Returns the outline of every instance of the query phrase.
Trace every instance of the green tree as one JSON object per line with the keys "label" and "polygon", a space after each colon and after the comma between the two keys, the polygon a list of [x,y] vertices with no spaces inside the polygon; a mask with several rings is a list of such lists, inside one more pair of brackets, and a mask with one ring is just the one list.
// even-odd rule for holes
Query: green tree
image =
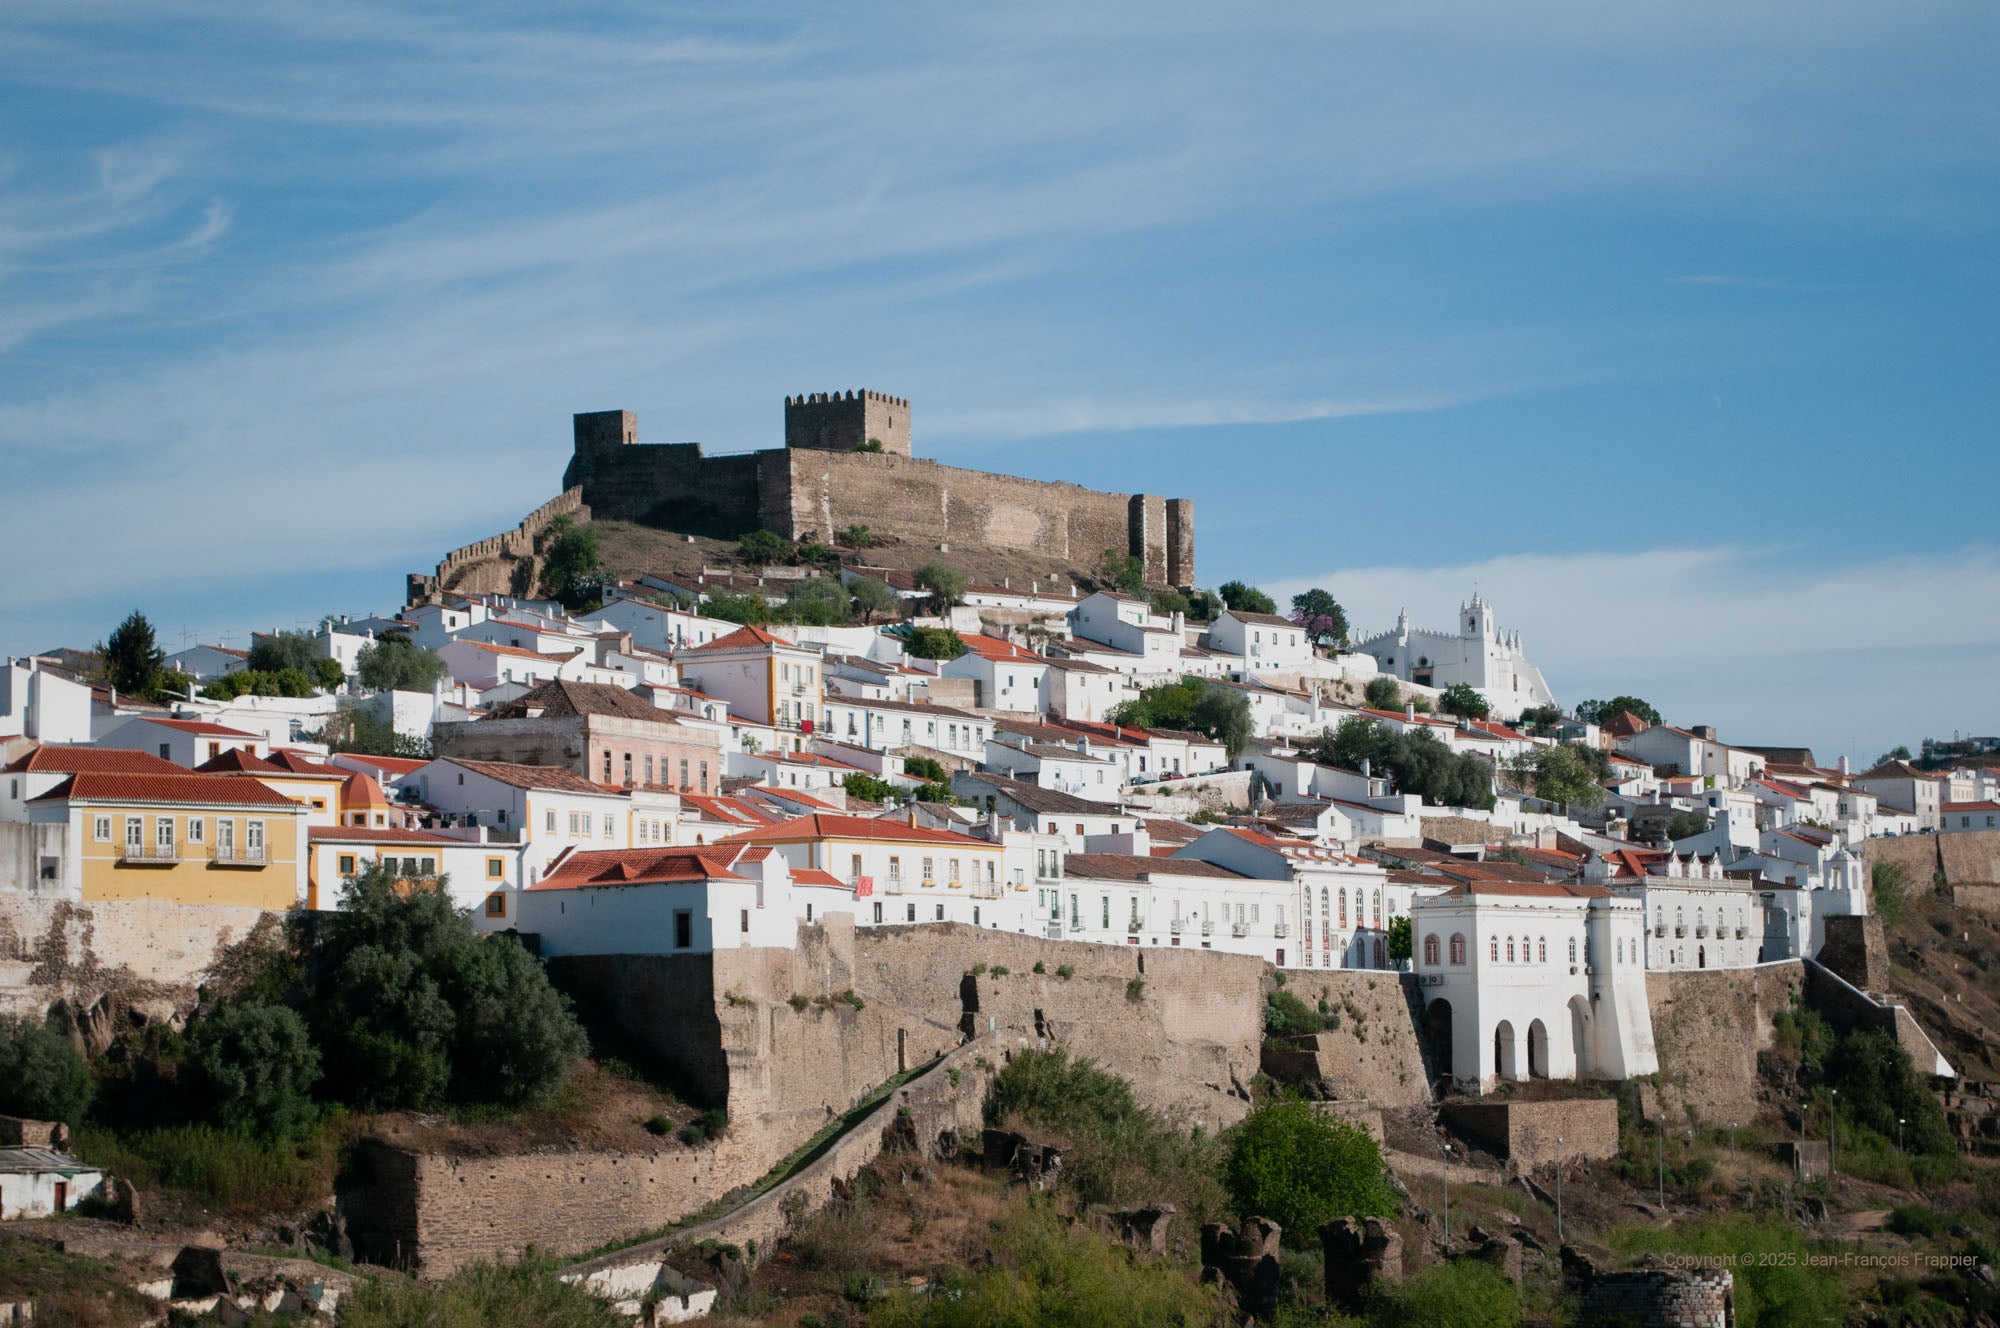
{"label": "green tree", "polygon": [[772,606],[763,595],[755,593],[738,594],[720,590],[710,591],[700,608],[703,616],[745,624],[764,624],[773,620]]}
{"label": "green tree", "polygon": [[1203,688],[1190,713],[1190,728],[1222,742],[1232,763],[1243,753],[1256,732],[1247,696],[1234,689],[1211,684]]}
{"label": "green tree", "polygon": [[1486,697],[1476,689],[1465,683],[1456,683],[1446,688],[1439,698],[1438,705],[1445,713],[1472,719],[1484,720],[1491,712],[1491,707]]}
{"label": "green tree", "polygon": [[1382,674],[1370,680],[1363,689],[1363,702],[1367,707],[1384,711],[1403,710],[1403,694],[1401,686],[1395,678]]}
{"label": "green tree", "polygon": [[790,622],[819,626],[841,625],[849,622],[851,601],[846,589],[832,577],[815,576],[796,582],[787,596],[784,615]]}
{"label": "green tree", "polygon": [[1349,626],[1344,609],[1327,590],[1313,588],[1292,597],[1292,620],[1297,622],[1319,646],[1344,647],[1348,642]]}
{"label": "green tree", "polygon": [[933,562],[918,568],[912,577],[916,588],[927,593],[931,598],[933,611],[941,614],[949,607],[962,602],[965,586],[965,578],[960,572],[946,565]]}
{"label": "green tree", "polygon": [[966,646],[959,634],[948,628],[917,627],[912,630],[904,643],[906,652],[913,657],[937,660],[953,660],[966,652]]}
{"label": "green tree", "polygon": [[201,693],[204,698],[224,701],[247,695],[263,696],[302,697],[313,695],[317,689],[316,678],[297,668],[287,668],[274,673],[246,669],[225,675],[206,685]]}
{"label": "green tree", "polygon": [[1552,736],[1564,721],[1565,717],[1559,706],[1547,704],[1524,709],[1518,721],[1520,727],[1533,736]]}
{"label": "green tree", "polygon": [[1186,611],[1189,622],[1205,623],[1212,622],[1225,608],[1220,598],[1214,591],[1196,590],[1188,594]]}
{"label": "green tree", "polygon": [[253,1002],[226,1005],[199,1018],[191,1031],[185,1072],[206,1112],[223,1125],[275,1138],[289,1138],[303,1131],[317,1115],[311,1092],[320,1075],[320,1057],[299,1014],[284,1005]]}
{"label": "green tree", "polygon": [[1169,619],[1176,613],[1187,614],[1190,604],[1188,597],[1177,590],[1167,589],[1154,592],[1149,596],[1150,607],[1153,613],[1159,617]]}
{"label": "green tree", "polygon": [[1710,820],[1704,812],[1687,810],[1676,812],[1667,824],[1667,835],[1670,840],[1679,840],[1703,833],[1710,828]]}
{"label": "green tree", "polygon": [[578,525],[570,516],[562,515],[551,521],[545,531],[540,590],[545,597],[557,599],[574,612],[586,610],[601,602],[601,590],[604,577],[599,536],[591,527]]}
{"label": "green tree", "polygon": [[1394,961],[1407,961],[1413,957],[1412,925],[1409,916],[1398,913],[1390,918],[1388,928],[1389,956]]}
{"label": "green tree", "polygon": [[246,669],[275,674],[285,669],[297,669],[317,677],[320,662],[325,658],[314,635],[304,632],[281,631],[267,634],[254,633],[246,664]]}
{"label": "green tree", "polygon": [[854,524],[844,529],[839,535],[839,541],[852,548],[863,549],[871,546],[874,541],[871,529],[867,524]]}
{"label": "green tree", "polygon": [[932,783],[945,783],[949,781],[949,773],[942,764],[934,758],[923,756],[909,756],[904,759],[904,773],[909,777]]}
{"label": "green tree", "polygon": [[843,786],[849,797],[876,803],[881,803],[897,794],[896,787],[887,781],[863,773],[855,772],[847,775],[843,781]]}
{"label": "green tree", "polygon": [[1104,552],[1100,569],[1100,577],[1107,586],[1135,596],[1142,596],[1145,592],[1144,563],[1139,557],[1108,547]]}
{"label": "green tree", "polygon": [[387,633],[361,648],[356,657],[357,678],[364,687],[374,690],[428,691],[434,682],[446,675],[446,666],[436,651],[419,646],[407,635],[400,633]]}
{"label": "green tree", "polygon": [[1231,581],[1223,584],[1219,589],[1219,595],[1229,609],[1268,614],[1275,613],[1276,606],[1271,597],[1257,588],[1238,581]]}
{"label": "green tree", "polygon": [[39,1022],[23,1018],[0,1018],[0,1112],[34,1119],[62,1121],[73,1125],[80,1122],[92,1096],[92,1084],[87,1065],[69,1041]]}
{"label": "green tree", "polygon": [[1585,723],[1600,724],[1608,722],[1619,714],[1629,711],[1652,726],[1664,723],[1659,711],[1641,698],[1628,695],[1620,695],[1607,700],[1588,700],[1579,704],[1575,712],[1577,718]]}
{"label": "green tree", "polygon": [[1376,1142],[1367,1132],[1323,1113],[1314,1103],[1287,1097],[1258,1108],[1230,1132],[1226,1181],[1240,1214],[1267,1216],[1282,1227],[1287,1238],[1301,1245],[1316,1242],[1319,1226],[1342,1217],[1389,1216],[1400,1206]]}
{"label": "green tree", "polygon": [[829,567],[837,565],[839,557],[829,545],[816,541],[799,544],[795,550],[797,561],[810,566]]}
{"label": "green tree", "polygon": [[1873,764],[1877,767],[1894,762],[1910,762],[1915,759],[1907,745],[1899,745],[1880,755]]}
{"label": "green tree", "polygon": [[434,754],[429,740],[397,732],[389,721],[377,718],[351,700],[343,698],[339,708],[329,716],[319,731],[311,736],[313,740],[326,743],[333,751],[429,760]]}
{"label": "green tree", "polygon": [[1907,906],[1907,896],[1902,865],[1892,862],[1876,862],[1871,869],[1872,903],[1871,912],[1880,917],[1886,926],[1893,926],[1901,921]]}
{"label": "green tree", "polygon": [[854,579],[847,587],[854,610],[861,618],[864,624],[871,624],[878,614],[893,613],[898,607],[899,601],[892,587],[878,578],[862,576]]}
{"label": "green tree", "polygon": [[96,650],[104,658],[105,677],[110,686],[130,695],[151,696],[160,689],[164,654],[157,644],[154,629],[143,613],[135,609]]}
{"label": "green tree", "polygon": [[510,1108],[524,1107],[564,1084],[588,1044],[564,997],[549,981],[541,961],[510,936],[470,937],[468,928],[457,943],[438,955],[431,966],[438,978],[440,994],[454,1012],[449,1096],[457,1102],[494,1104]]}
{"label": "green tree", "polygon": [[1301,748],[1303,753],[1314,762],[1357,771],[1365,760],[1375,775],[1389,775],[1399,793],[1417,795],[1429,804],[1489,810],[1495,802],[1492,787],[1493,765],[1473,753],[1456,753],[1427,732],[1395,733],[1386,725],[1358,716],[1344,720],[1337,730],[1325,731]]}
{"label": "green tree", "polygon": [[331,657],[322,656],[317,661],[312,672],[319,689],[331,692],[338,689],[345,682],[345,674],[339,661]]}
{"label": "green tree", "polygon": [[1591,808],[1602,804],[1604,795],[1597,773],[1578,748],[1566,745],[1537,747],[1520,755],[1510,764],[1510,768],[1535,797],[1567,807]]}
{"label": "green tree", "polygon": [[748,565],[759,568],[775,563],[783,562],[791,556],[793,551],[792,544],[777,533],[766,529],[757,529],[740,537],[737,544],[737,556]]}

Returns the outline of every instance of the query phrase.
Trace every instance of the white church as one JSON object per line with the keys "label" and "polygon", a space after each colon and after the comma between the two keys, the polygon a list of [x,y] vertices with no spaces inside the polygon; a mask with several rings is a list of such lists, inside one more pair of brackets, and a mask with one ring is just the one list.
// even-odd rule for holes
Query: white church
{"label": "white church", "polygon": [[1355,643],[1354,651],[1372,656],[1383,673],[1417,685],[1441,689],[1462,683],[1479,690],[1491,702],[1496,717],[1512,719],[1528,708],[1555,702],[1540,670],[1526,661],[1518,631],[1504,632],[1497,628],[1492,608],[1476,591],[1469,603],[1463,604],[1454,631],[1448,632],[1412,628],[1407,610],[1400,613],[1394,629]]}

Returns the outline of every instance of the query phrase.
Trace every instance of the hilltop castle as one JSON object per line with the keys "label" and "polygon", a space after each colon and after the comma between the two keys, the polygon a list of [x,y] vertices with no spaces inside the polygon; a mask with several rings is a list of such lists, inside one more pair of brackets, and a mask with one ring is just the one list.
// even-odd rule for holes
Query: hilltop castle
{"label": "hilltop castle", "polygon": [[1109,548],[1141,558],[1148,582],[1186,587],[1195,583],[1193,500],[1098,492],[1067,483],[1045,482],[949,466],[913,456],[909,400],[866,390],[786,397],[783,448],[707,457],[699,444],[641,444],[632,411],[578,413],[574,418],[574,451],[563,481],[597,517],[631,520],[674,531],[729,538],[762,527],[791,539],[829,541],[847,526],[860,525],[944,552],[979,547],[1037,553],[1078,566],[1095,567]]}

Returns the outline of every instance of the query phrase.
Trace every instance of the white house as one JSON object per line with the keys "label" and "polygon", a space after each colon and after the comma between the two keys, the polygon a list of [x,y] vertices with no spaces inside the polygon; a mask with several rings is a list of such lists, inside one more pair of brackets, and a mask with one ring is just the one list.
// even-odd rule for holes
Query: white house
{"label": "white house", "polygon": [[621,790],[598,785],[564,768],[531,766],[456,758],[435,759],[402,783],[417,790],[421,801],[440,812],[449,826],[486,828],[492,838],[522,843],[527,849],[524,865],[529,883],[539,879],[557,857],[568,851],[670,844],[680,815],[676,795],[643,789]]}
{"label": "white house", "polygon": [[162,662],[164,667],[194,679],[208,681],[241,671],[248,667],[248,652],[217,645],[197,645],[165,656]]}
{"label": "white house", "polygon": [[488,931],[514,925],[507,911],[507,892],[528,885],[525,863],[529,846],[521,842],[487,841],[475,832],[472,836],[387,827],[315,826],[308,829],[311,858],[309,869],[309,903],[322,910],[339,907],[342,883],[365,872],[378,861],[391,863],[401,877],[413,882],[434,882],[441,878],[454,905],[471,911],[475,926]]}
{"label": "white house", "polygon": [[1108,719],[1117,706],[1138,697],[1139,689],[1130,675],[1094,662],[1064,654],[1051,654],[1047,659],[1048,708],[1050,713],[1065,719],[1098,722]]}
{"label": "white house", "polygon": [[1939,807],[1939,829],[1945,832],[1958,832],[2000,829],[2000,802],[1988,801],[1942,802]]}
{"label": "white house", "polygon": [[9,736],[21,736],[47,743],[86,743],[92,740],[92,688],[59,672],[45,668],[38,659],[9,659],[0,670],[0,741]]}
{"label": "white house", "polygon": [[1243,658],[1245,669],[1265,672],[1300,668],[1314,659],[1313,644],[1305,629],[1288,619],[1272,614],[1230,609],[1221,614],[1210,626],[1207,636],[1208,649]]}
{"label": "white house", "polygon": [[962,637],[968,650],[957,658],[941,663],[939,676],[972,679],[975,685],[975,708],[1043,714],[1048,710],[1048,662],[1041,656],[1010,641],[976,633]]}
{"label": "white house", "polygon": [[1088,739],[1081,737],[1075,746],[996,736],[986,742],[984,766],[992,772],[1097,802],[1116,802],[1120,797],[1125,780],[1119,764],[1094,752]]}
{"label": "white house", "polygon": [[976,762],[983,757],[993,722],[985,717],[951,707],[903,701],[828,695],[821,702],[822,720],[818,733],[837,743],[881,751],[921,748]]}
{"label": "white house", "polygon": [[736,947],[794,948],[803,912],[786,859],[765,846],[718,845],[709,847],[579,851],[514,897],[517,930],[537,936],[541,953],[548,956],[608,954],[699,955]]}
{"label": "white house", "polygon": [[44,1146],[0,1147],[0,1221],[46,1217],[69,1211],[84,1199],[96,1194],[104,1181],[103,1172],[63,1152]]}
{"label": "white house", "polygon": [[270,743],[263,735],[207,721],[156,717],[140,717],[131,719],[107,732],[97,743],[101,746],[152,752],[161,758],[190,769],[232,750],[245,749],[260,757],[268,754]]}
{"label": "white house", "polygon": [[1412,912],[1414,963],[1432,1047],[1458,1089],[1485,1093],[1502,1080],[1603,1078],[1624,1079],[1658,1071],[1658,1061],[1645,986],[1641,903],[1616,897],[1604,886],[1478,881],[1415,902]]}

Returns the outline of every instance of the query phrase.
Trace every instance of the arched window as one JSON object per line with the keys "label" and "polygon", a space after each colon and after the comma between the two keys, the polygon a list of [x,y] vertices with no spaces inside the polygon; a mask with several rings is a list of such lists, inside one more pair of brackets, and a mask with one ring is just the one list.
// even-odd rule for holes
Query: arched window
{"label": "arched window", "polygon": [[1323,886],[1320,895],[1321,935],[1321,947],[1323,951],[1329,950],[1331,945],[1330,896],[1328,889]]}
{"label": "arched window", "polygon": [[1465,938],[1460,934],[1454,934],[1450,940],[1450,963],[1454,965],[1464,965],[1466,961],[1466,945]]}
{"label": "arched window", "polygon": [[1547,952],[1546,937],[1538,938],[1537,949],[1537,962],[1545,964],[1547,961]]}
{"label": "arched window", "polygon": [[1429,967],[1436,967],[1439,963],[1439,945],[1437,937],[1433,934],[1425,937],[1423,953],[1425,965]]}
{"label": "arched window", "polygon": [[1616,941],[1616,958],[1619,963],[1622,963],[1624,959],[1624,949],[1622,937]]}
{"label": "arched window", "polygon": [[1705,929],[1705,910],[1698,907],[1696,924],[1698,935]]}
{"label": "arched window", "polygon": [[1576,938],[1572,936],[1569,940],[1568,945],[1568,962],[1573,965],[1577,962],[1577,943]]}
{"label": "arched window", "polygon": [[1497,937],[1490,938],[1490,957],[1492,962],[1498,962],[1499,958],[1499,941]]}
{"label": "arched window", "polygon": [[1507,962],[1512,963],[1516,960],[1515,940],[1511,935],[1506,938],[1506,956]]}
{"label": "arched window", "polygon": [[1658,927],[1664,927],[1664,910],[1662,905],[1656,905],[1656,914],[1655,925]]}
{"label": "arched window", "polygon": [[1677,906],[1676,912],[1675,925],[1677,934],[1683,930],[1685,926],[1683,909]]}
{"label": "arched window", "polygon": [[1338,890],[1338,903],[1339,907],[1338,920],[1340,928],[1345,931],[1348,927],[1348,897],[1346,889],[1343,887]]}
{"label": "arched window", "polygon": [[1378,928],[1383,927],[1383,899],[1382,892],[1379,888],[1374,891],[1373,909],[1374,925]]}

